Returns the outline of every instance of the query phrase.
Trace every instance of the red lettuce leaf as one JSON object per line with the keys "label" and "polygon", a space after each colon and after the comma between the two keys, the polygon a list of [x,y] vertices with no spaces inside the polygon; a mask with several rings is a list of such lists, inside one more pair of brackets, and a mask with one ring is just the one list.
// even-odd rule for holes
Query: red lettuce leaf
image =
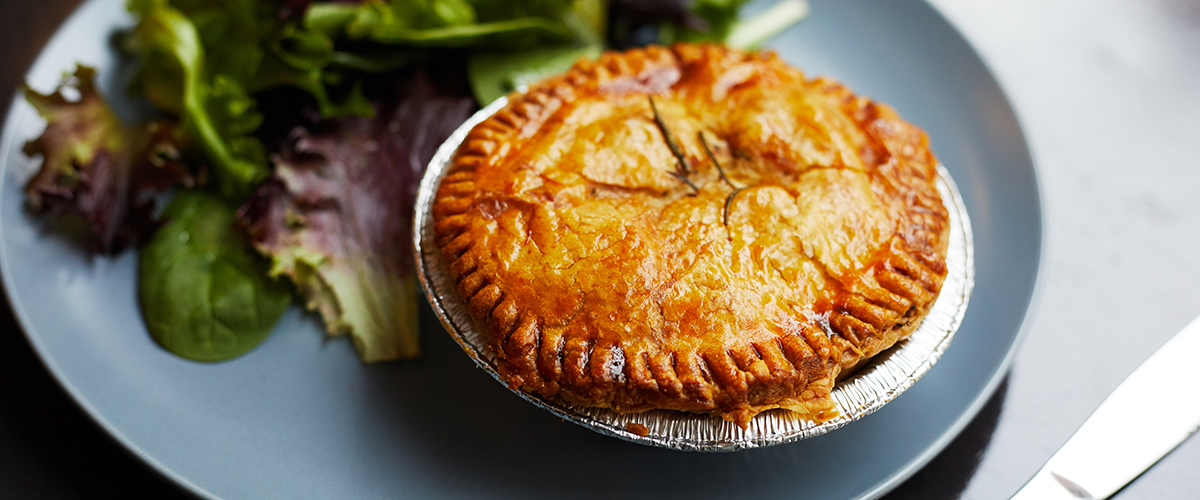
{"label": "red lettuce leaf", "polygon": [[414,357],[420,353],[417,341],[417,294],[411,245],[413,210],[417,186],[437,147],[474,111],[474,100],[464,95],[440,95],[426,76],[420,72],[401,89],[397,103],[378,106],[376,118],[341,118],[294,129],[286,147],[275,157],[276,171],[240,211],[255,247],[272,259],[272,276],[287,275],[305,298],[307,307],[319,313],[331,334],[350,334],[364,362]]}
{"label": "red lettuce leaf", "polygon": [[[114,253],[129,245],[139,244],[153,232],[153,195],[178,182],[191,183],[192,179],[187,169],[179,163],[179,136],[174,126],[161,122],[153,122],[137,129],[126,128],[94,87],[94,69],[79,65],[74,74],[66,79],[52,94],[44,95],[24,86],[25,97],[48,123],[40,137],[25,143],[25,155],[42,157],[42,166],[25,186],[26,201],[34,212],[48,212],[55,215],[78,214],[86,220],[92,235],[91,248],[98,253]],[[68,99],[63,93],[69,87],[78,93],[78,99]]]}

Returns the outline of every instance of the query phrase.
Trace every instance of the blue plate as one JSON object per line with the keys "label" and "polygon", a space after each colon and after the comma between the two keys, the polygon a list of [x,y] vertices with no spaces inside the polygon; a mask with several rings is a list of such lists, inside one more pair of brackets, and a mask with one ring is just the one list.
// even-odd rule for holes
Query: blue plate
{"label": "blue plate", "polygon": [[[0,273],[15,315],[47,367],[87,414],[139,458],[189,491],[210,498],[433,498],[477,497],[716,498],[745,497],[875,498],[897,484],[935,455],[972,417],[999,383],[1011,357],[1036,281],[1041,245],[1041,218],[1035,173],[1021,129],[1001,89],[970,46],[933,8],[918,0],[813,0],[811,19],[781,35],[772,46],[787,60],[813,74],[828,74],[860,93],[888,103],[929,133],[934,149],[957,182],[971,216],[975,240],[976,283],[970,307],[952,346],[926,377],[881,410],[830,434],[786,445],[729,454],[697,454],[645,447],[606,437],[557,418],[513,396],[472,364],[427,308],[422,317],[424,359],[363,367],[346,339],[326,340],[315,318],[290,309],[266,343],[246,356],[221,364],[199,364],[172,356],[154,344],[142,323],[136,301],[136,255],[129,251],[115,258],[90,257],[74,242],[24,210],[21,188],[37,165],[20,153],[21,144],[41,132],[43,123],[20,98],[12,105],[0,143]],[[27,77],[36,89],[47,90],[78,60],[102,69],[102,89],[115,96],[121,88],[108,42],[113,31],[129,24],[121,0],[92,0],[83,5],[48,44]]]}

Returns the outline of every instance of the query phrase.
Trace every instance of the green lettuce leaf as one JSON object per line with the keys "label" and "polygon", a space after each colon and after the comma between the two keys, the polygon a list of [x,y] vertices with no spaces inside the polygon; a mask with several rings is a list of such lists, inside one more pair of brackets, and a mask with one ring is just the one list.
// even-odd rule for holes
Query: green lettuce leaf
{"label": "green lettuce leaf", "polygon": [[656,43],[665,45],[680,41],[721,43],[744,50],[757,49],[768,40],[807,16],[809,8],[805,0],[782,0],[753,16],[746,18],[739,17],[739,11],[748,0],[613,0],[609,21],[613,26],[610,35],[611,46],[621,48]]}
{"label": "green lettuce leaf", "polygon": [[722,34],[722,42],[732,47],[744,50],[756,50],[772,38],[793,25],[801,21],[808,16],[810,8],[807,2],[803,0],[782,0],[763,11],[750,17],[737,19],[736,22],[720,25],[719,29]]}
{"label": "green lettuce leaf", "polygon": [[[516,49],[502,47],[480,46],[473,49],[468,60],[467,68],[471,87],[478,103],[483,106],[523,86],[568,69],[581,58],[594,59],[603,52],[607,17],[607,3],[603,0],[574,0],[569,2],[549,2],[550,6],[544,6],[539,10],[547,15],[559,17],[574,33],[574,40],[567,43],[542,44],[533,47]],[[489,6],[482,0],[480,6],[489,11],[511,9],[521,6],[521,2],[500,3]]]}
{"label": "green lettuce leaf", "polygon": [[[305,91],[314,98],[319,114],[325,118],[344,116],[370,117],[374,108],[363,94],[361,81],[355,81],[346,86],[341,84],[347,79],[341,70],[347,68],[364,72],[382,72],[403,67],[412,61],[408,54],[384,54],[382,58],[337,51],[332,40],[322,33],[299,28],[293,24],[285,24],[264,40],[268,52],[249,87],[256,92],[283,86],[289,86]],[[334,91],[343,86],[341,94],[335,98]],[[361,62],[357,67],[353,62]]]}
{"label": "green lettuce leaf", "polygon": [[185,129],[203,149],[211,163],[218,190],[225,196],[232,198],[244,197],[269,174],[264,147],[251,134],[263,121],[238,75],[226,73],[213,74],[206,71],[205,46],[196,27],[186,15],[163,0],[130,0],[128,6],[140,19],[129,40],[132,49],[142,57],[142,64],[134,86],[161,109],[178,113]]}
{"label": "green lettuce leaf", "polygon": [[128,7],[140,20],[127,39],[129,49],[141,57],[141,64],[133,82],[133,91],[148,98],[157,108],[179,116],[184,128],[209,159],[219,193],[231,199],[244,199],[269,173],[266,150],[254,134],[264,121],[253,94],[283,86],[299,88],[313,97],[322,116],[369,115],[373,110],[357,85],[351,82],[344,91],[332,91],[330,82],[339,78],[327,69],[336,60],[333,42],[323,34],[299,28],[294,21],[277,18],[270,3],[253,0],[129,0]]}
{"label": "green lettuce leaf", "polygon": [[473,52],[468,61],[468,72],[473,93],[480,104],[485,105],[524,86],[568,69],[581,58],[593,59],[599,56],[603,50],[600,45],[575,46],[571,45],[556,45],[527,50],[506,52],[480,51]]}
{"label": "green lettuce leaf", "polygon": [[303,26],[334,39],[362,40],[389,45],[405,45],[419,47],[463,47],[483,44],[509,46],[525,46],[545,40],[566,41],[574,35],[561,16],[572,5],[569,1],[468,2],[464,0],[369,0],[358,4],[319,2],[311,4],[305,13]]}
{"label": "green lettuce leaf", "polygon": [[679,34],[679,40],[694,41],[723,42],[738,19],[738,11],[748,0],[692,0],[689,11],[696,17],[703,21],[703,26],[698,28],[685,27]]}

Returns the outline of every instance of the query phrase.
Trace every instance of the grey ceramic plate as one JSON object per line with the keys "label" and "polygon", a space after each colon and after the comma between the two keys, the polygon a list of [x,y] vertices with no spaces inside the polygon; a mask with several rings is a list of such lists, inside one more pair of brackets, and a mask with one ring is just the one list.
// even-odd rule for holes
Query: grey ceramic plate
{"label": "grey ceramic plate", "polygon": [[[265,345],[232,362],[209,365],[188,362],[163,352],[148,338],[135,302],[135,254],[93,259],[21,209],[20,187],[34,166],[18,152],[22,141],[36,135],[43,125],[24,103],[13,105],[0,140],[0,273],[15,315],[46,365],[85,412],[142,460],[190,491],[211,498],[560,498],[758,497],[871,498],[892,487],[937,453],[972,417],[1002,378],[1033,291],[1041,247],[1040,211],[1035,177],[1024,138],[1004,95],[971,48],[931,7],[918,0],[814,0],[811,19],[781,36],[774,45],[785,59],[812,72],[835,76],[857,91],[894,105],[905,118],[924,127],[962,192],[974,229],[976,282],[969,309],[949,351],[918,384],[877,412],[832,433],[791,444],[729,454],[696,454],[640,446],[594,433],[517,399],[471,362],[427,309],[422,317],[424,360],[363,368],[346,340],[325,341],[313,319],[291,310]],[[114,65],[107,41],[113,29],[126,23],[121,0],[90,0],[69,20],[43,52],[28,76],[36,88],[47,89],[78,60],[109,69]],[[120,89],[110,71],[103,90]]]}

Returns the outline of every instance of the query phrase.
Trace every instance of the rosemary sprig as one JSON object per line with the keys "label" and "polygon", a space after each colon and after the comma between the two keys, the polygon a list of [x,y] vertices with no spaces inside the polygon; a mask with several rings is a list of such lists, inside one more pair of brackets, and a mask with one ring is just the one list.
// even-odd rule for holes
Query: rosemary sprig
{"label": "rosemary sprig", "polygon": [[692,188],[696,192],[700,191],[687,177],[692,171],[682,150],[662,118],[652,96],[647,95],[655,122],[663,135],[668,147],[677,160],[677,165],[676,172],[672,175]]}
{"label": "rosemary sprig", "polygon": [[693,190],[692,196],[699,193],[700,189],[684,174],[677,172],[668,172],[668,174],[685,184]]}
{"label": "rosemary sprig", "polygon": [[730,207],[736,196],[748,187],[739,187],[741,188],[736,188],[727,196],[724,204],[723,213],[723,221],[725,226],[728,227],[728,219]]}
{"label": "rosemary sprig", "polygon": [[698,133],[699,140],[710,161],[715,165],[722,180],[728,184],[732,188],[736,190],[739,189],[737,185],[730,180],[722,166],[713,153],[710,146],[705,137],[704,133],[702,131]]}
{"label": "rosemary sprig", "polygon": [[733,189],[726,198],[723,210],[723,221],[725,226],[728,226],[728,220],[729,210],[732,203],[737,195],[746,188],[746,186],[740,187],[735,184],[727,175],[724,169],[713,153],[703,133],[699,131],[698,135],[700,142],[708,157],[717,169],[721,179]]}

